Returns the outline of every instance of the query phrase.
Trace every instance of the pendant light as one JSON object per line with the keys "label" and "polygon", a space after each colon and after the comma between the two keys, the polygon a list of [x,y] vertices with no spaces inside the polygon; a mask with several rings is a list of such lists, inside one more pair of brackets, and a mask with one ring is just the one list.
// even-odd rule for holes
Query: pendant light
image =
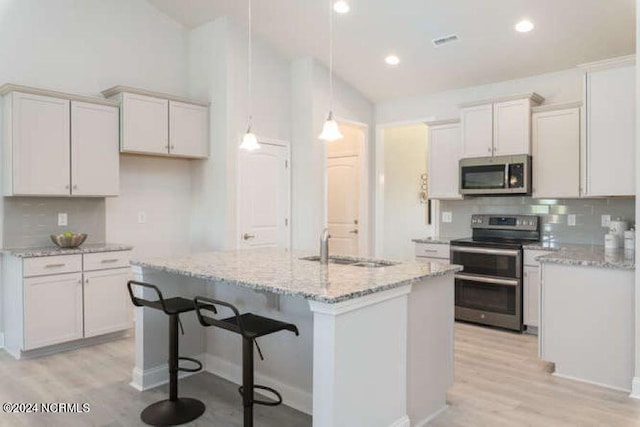
{"label": "pendant light", "polygon": [[333,0],[329,0],[330,43],[329,56],[329,111],[328,116],[324,124],[322,132],[319,136],[319,139],[328,142],[335,141],[343,138],[344,137],[340,130],[338,125],[333,116],[333,40]]}
{"label": "pendant light", "polygon": [[254,151],[260,148],[260,146],[255,135],[252,131],[252,0],[248,0],[248,28],[249,26],[248,35],[248,84],[247,97],[248,119],[247,130],[243,137],[242,142],[239,148],[248,151]]}

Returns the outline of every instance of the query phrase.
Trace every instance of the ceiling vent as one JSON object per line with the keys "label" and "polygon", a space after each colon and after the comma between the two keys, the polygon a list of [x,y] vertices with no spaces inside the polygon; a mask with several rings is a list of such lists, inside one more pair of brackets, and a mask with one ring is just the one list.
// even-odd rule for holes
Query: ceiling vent
{"label": "ceiling vent", "polygon": [[435,47],[439,47],[445,44],[451,43],[459,40],[459,39],[458,35],[454,34],[435,39],[432,40],[432,42]]}

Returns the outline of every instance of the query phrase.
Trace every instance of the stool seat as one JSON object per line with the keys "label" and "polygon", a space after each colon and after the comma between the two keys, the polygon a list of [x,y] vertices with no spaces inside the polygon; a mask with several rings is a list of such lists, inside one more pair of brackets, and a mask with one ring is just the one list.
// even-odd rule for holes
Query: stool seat
{"label": "stool seat", "polygon": [[[244,330],[244,334],[249,338],[256,338],[283,330],[288,330],[297,334],[298,332],[296,326],[292,324],[261,316],[250,313],[245,313],[240,315],[241,323]],[[236,316],[232,316],[221,320],[215,325],[225,329],[240,334],[243,332],[240,328]],[[208,317],[203,316],[206,322]]]}
{"label": "stool seat", "polygon": [[189,312],[195,310],[193,300],[180,297],[174,297],[172,298],[164,299],[164,307],[162,301],[147,301],[142,304],[147,307],[154,308],[160,310],[166,310],[166,314],[179,314]]}

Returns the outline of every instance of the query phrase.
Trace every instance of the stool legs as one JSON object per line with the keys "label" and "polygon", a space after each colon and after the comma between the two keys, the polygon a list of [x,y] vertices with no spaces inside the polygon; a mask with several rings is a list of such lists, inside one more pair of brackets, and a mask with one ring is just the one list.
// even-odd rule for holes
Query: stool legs
{"label": "stool legs", "polygon": [[254,365],[253,342],[251,339],[243,338],[242,356],[243,360],[243,394],[244,420],[244,427],[253,427],[253,404],[254,382]]}
{"label": "stool legs", "polygon": [[157,402],[147,407],[141,414],[142,421],[149,425],[158,426],[171,426],[183,424],[194,420],[201,416],[205,410],[205,406],[201,401],[190,398],[178,398],[179,347],[178,324],[179,320],[177,314],[171,314],[169,320],[169,399]]}

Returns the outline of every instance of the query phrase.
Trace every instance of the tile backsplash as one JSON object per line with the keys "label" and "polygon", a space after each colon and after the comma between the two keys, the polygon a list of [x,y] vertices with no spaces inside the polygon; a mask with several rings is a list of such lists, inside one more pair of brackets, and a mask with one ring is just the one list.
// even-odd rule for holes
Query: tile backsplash
{"label": "tile backsplash", "polygon": [[[50,234],[59,233],[67,231],[88,233],[87,243],[104,243],[106,238],[106,215],[104,198],[54,198],[32,197],[4,197],[4,238],[3,247],[8,248],[22,248],[52,245]],[[68,226],[58,226],[58,213],[68,213]]]}
{"label": "tile backsplash", "polygon": [[[541,219],[542,240],[550,242],[570,243],[579,244],[604,244],[604,236],[607,232],[607,228],[601,226],[601,215],[610,215],[612,220],[620,218],[629,222],[630,226],[634,226],[635,212],[635,198],[581,199],[533,199],[529,197],[476,197],[463,200],[441,202],[441,212],[451,212],[453,218],[451,223],[440,222],[440,235],[448,237],[467,237],[471,236],[470,220],[472,214],[517,214],[538,215]],[[567,218],[571,214],[576,215],[576,226],[568,226]]]}

